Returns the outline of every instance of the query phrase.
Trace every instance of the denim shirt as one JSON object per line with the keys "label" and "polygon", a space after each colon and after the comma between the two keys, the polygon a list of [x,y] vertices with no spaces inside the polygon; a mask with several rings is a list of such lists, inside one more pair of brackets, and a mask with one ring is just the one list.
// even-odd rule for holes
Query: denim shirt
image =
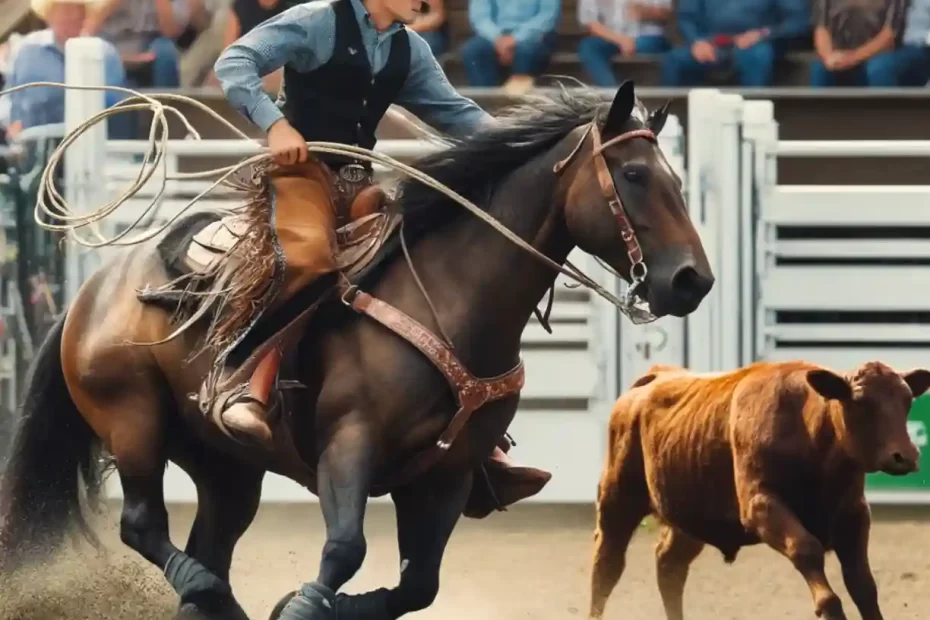
{"label": "denim shirt", "polygon": [[561,14],[561,0],[469,0],[468,7],[469,20],[476,33],[486,40],[493,41],[505,33],[512,34],[517,41],[529,41],[540,40],[545,35],[556,31]]}
{"label": "denim shirt", "polygon": [[[63,49],[54,40],[52,36],[39,42],[30,42],[23,45],[16,56],[7,87],[10,88],[32,82],[65,82],[65,58]],[[24,89],[11,94],[10,124],[21,121],[23,128],[64,122],[65,114],[65,89],[58,87],[41,86]],[[107,86],[125,86],[125,70],[116,49],[111,44],[105,44],[105,81]],[[121,93],[107,91],[105,95],[106,105],[111,106],[126,97]]]}
{"label": "denim shirt", "polygon": [[[231,105],[264,131],[283,116],[281,108],[264,92],[261,77],[287,64],[300,72],[309,72],[323,65],[331,58],[335,44],[335,13],[329,2],[313,1],[297,5],[257,26],[226,49],[215,64],[214,70]],[[429,125],[455,136],[463,136],[493,118],[473,101],[459,94],[449,82],[424,39],[415,32],[407,28],[411,54],[409,76],[394,103],[406,108]],[[355,10],[366,54],[374,72],[379,73],[386,65],[391,43],[391,36],[400,30],[400,24],[394,24],[382,33],[376,30],[361,0],[349,0]]]}
{"label": "denim shirt", "polygon": [[800,36],[811,32],[811,21],[810,6],[808,0],[680,0],[677,11],[678,30],[688,44],[719,34],[737,35],[750,30],[765,28],[770,28],[769,39],[776,40]]}

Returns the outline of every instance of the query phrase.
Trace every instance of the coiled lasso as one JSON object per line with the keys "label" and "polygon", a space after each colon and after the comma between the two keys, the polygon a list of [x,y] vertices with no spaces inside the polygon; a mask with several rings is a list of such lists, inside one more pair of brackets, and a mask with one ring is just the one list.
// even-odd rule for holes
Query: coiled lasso
{"label": "coiled lasso", "polygon": [[[266,146],[262,152],[229,166],[198,172],[169,174],[165,157],[168,144],[168,114],[174,115],[185,127],[189,138],[200,140],[201,136],[180,110],[159,100],[188,104],[203,111],[226,127],[242,140],[252,139],[202,102],[183,95],[162,93],[152,96],[124,87],[75,85],[53,82],[32,82],[0,91],[0,96],[33,87],[57,87],[65,89],[118,92],[130,96],[92,116],[67,134],[53,152],[41,175],[34,215],[35,223],[48,230],[64,232],[82,246],[93,248],[135,245],[159,235],[202,198],[238,171],[271,158]],[[149,111],[153,116],[149,129],[148,148],[137,177],[123,193],[106,203],[85,213],[77,213],[71,210],[54,184],[55,174],[63,159],[66,149],[93,126],[116,114],[134,111]],[[564,267],[541,253],[490,215],[456,192],[420,171],[384,154],[359,147],[327,142],[308,142],[308,151],[344,155],[385,166],[414,178],[450,198],[487,223],[513,243],[550,267],[605,299],[625,313],[629,314],[628,302],[622,301],[568,261]],[[211,185],[191,199],[186,205],[160,226],[128,239],[124,239],[156,206],[164,193],[169,180],[189,180],[206,178],[220,175]],[[128,201],[150,180],[159,164],[162,168],[161,186],[150,203],[128,227],[111,238],[104,237],[94,225],[111,214]],[[77,232],[89,226],[98,240],[87,239]],[[434,134],[423,132],[428,141],[449,145]],[[60,220],[60,224],[43,221],[43,215]]]}

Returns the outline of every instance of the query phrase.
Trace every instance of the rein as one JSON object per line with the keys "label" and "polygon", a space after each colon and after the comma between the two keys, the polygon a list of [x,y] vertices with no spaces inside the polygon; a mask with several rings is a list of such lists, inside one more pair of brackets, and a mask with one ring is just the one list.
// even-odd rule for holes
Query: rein
{"label": "rein", "polygon": [[[130,97],[95,114],[68,133],[52,153],[41,177],[34,215],[35,222],[46,230],[64,232],[80,245],[92,248],[135,245],[150,240],[164,231],[202,198],[241,169],[267,161],[272,157],[263,146],[263,152],[229,166],[197,172],[169,174],[167,169],[168,115],[173,115],[184,125],[189,139],[202,139],[183,113],[174,105],[168,105],[153,97],[128,88],[109,86],[84,86],[42,81],[29,83],[0,91],[0,96],[33,87],[58,87],[62,89],[118,92]],[[138,176],[124,193],[110,202],[82,214],[72,211],[55,185],[55,172],[63,161],[65,150],[91,128],[113,115],[130,111],[147,111],[153,115],[149,130],[149,154],[142,163]],[[307,142],[309,151],[349,156],[400,171],[447,196],[487,223],[499,233],[538,260],[580,285],[590,289],[625,313],[637,323],[629,289],[622,301],[575,266],[567,262],[568,268],[553,261],[461,195],[427,175],[386,155],[358,147],[327,142]],[[209,178],[222,175],[160,226],[130,239],[123,240],[157,205],[164,193],[169,180],[188,180]],[[161,187],[150,203],[131,224],[113,237],[105,238],[94,225],[130,200],[152,176],[160,164],[162,169]],[[183,95],[157,94],[160,99],[190,105],[219,122],[241,139],[255,141],[202,102]],[[89,225],[98,241],[83,238],[75,231]],[[65,222],[60,224],[43,221],[43,215]],[[616,138],[601,146],[604,148],[616,142]]]}

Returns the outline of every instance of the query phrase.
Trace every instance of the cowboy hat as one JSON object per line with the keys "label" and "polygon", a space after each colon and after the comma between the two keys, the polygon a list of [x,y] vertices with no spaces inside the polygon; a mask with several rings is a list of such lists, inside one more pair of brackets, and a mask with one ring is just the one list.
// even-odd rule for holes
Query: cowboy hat
{"label": "cowboy hat", "polygon": [[88,6],[96,3],[96,0],[31,0],[31,7],[34,13],[44,21],[47,21],[47,16],[51,6],[57,2],[65,2],[73,4],[80,4]]}

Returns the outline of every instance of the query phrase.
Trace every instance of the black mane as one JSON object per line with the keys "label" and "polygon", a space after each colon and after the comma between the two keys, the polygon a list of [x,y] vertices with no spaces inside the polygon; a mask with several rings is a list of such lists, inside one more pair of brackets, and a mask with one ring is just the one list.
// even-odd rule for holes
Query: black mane
{"label": "black mane", "polygon": [[[535,156],[549,149],[574,129],[598,117],[604,118],[611,102],[594,90],[560,88],[553,94],[534,96],[526,102],[502,111],[494,125],[459,140],[454,146],[418,159],[412,166],[452,189],[484,210],[488,208],[490,190],[516,169]],[[465,213],[465,208],[444,195],[414,179],[405,178],[399,186],[407,238],[412,241]]]}

